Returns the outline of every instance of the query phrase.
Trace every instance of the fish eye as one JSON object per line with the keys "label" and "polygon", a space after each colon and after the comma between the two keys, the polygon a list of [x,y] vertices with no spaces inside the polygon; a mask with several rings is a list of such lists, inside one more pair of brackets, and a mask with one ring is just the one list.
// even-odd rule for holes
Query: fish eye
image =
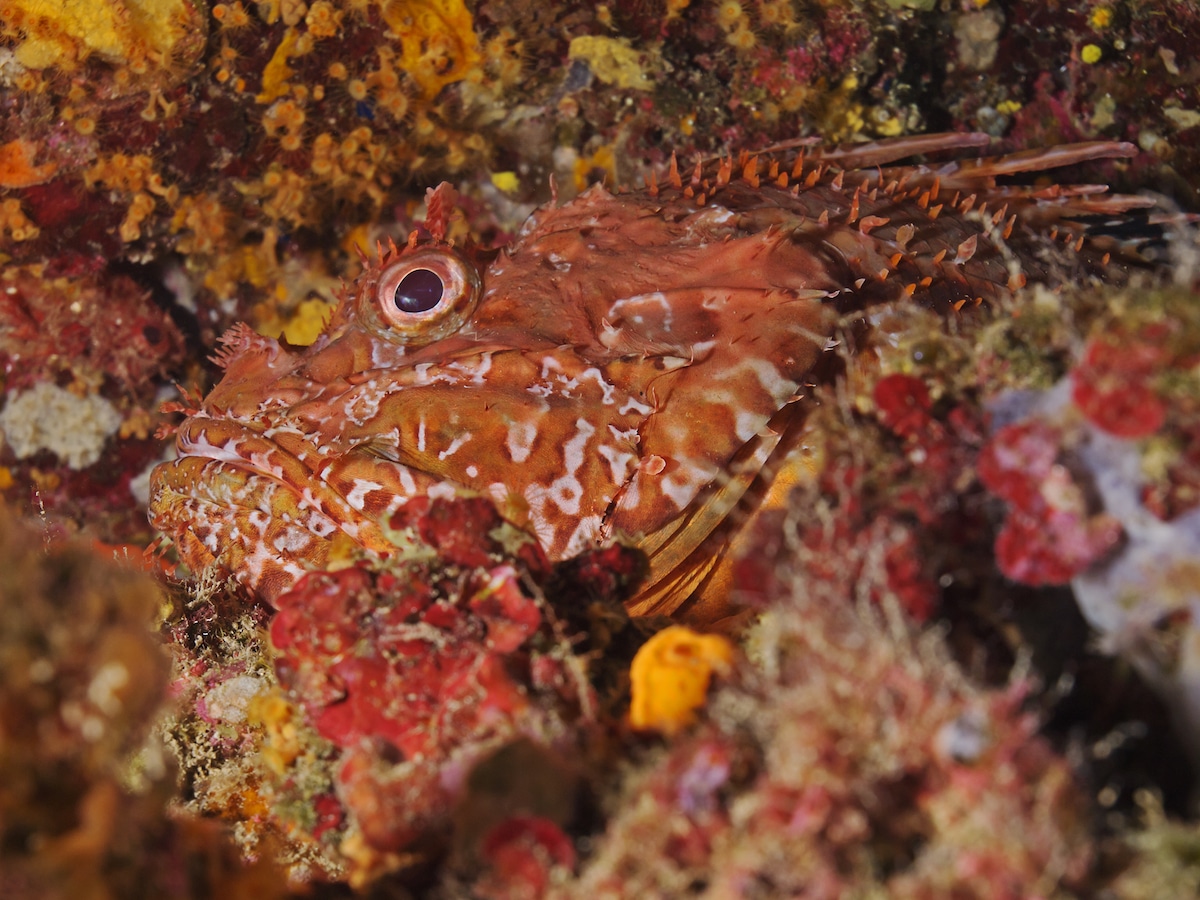
{"label": "fish eye", "polygon": [[399,310],[406,313],[421,313],[433,309],[442,299],[445,290],[445,286],[440,276],[430,269],[414,269],[404,276],[396,287],[393,300]]}
{"label": "fish eye", "polygon": [[476,306],[481,290],[480,280],[474,266],[456,252],[447,248],[427,248],[404,253],[381,272],[370,301],[366,318],[376,332],[387,339],[406,344],[428,343],[453,333],[465,322]]}

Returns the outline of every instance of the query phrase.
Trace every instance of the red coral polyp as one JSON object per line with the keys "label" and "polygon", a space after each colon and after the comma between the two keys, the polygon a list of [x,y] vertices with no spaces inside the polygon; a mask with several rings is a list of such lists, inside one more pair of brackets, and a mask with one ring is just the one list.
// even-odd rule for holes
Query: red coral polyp
{"label": "red coral polyp", "polygon": [[1118,334],[1099,335],[1089,341],[1079,364],[1071,373],[1073,401],[1093,424],[1114,436],[1130,439],[1145,438],[1157,432],[1166,420],[1167,405],[1155,388],[1154,379],[1168,363],[1168,353],[1163,344],[1164,335],[1155,330],[1144,329],[1136,338]]}
{"label": "red coral polyp", "polygon": [[978,474],[985,487],[1009,503],[1009,511],[994,545],[999,569],[1008,579],[1033,586],[1065,584],[1107,554],[1123,537],[1120,523],[1108,513],[1091,513],[1085,492],[1067,466],[1061,463],[1063,432],[1044,420],[1035,418],[1000,429],[984,448],[979,457]]}
{"label": "red coral polyp", "polygon": [[932,422],[929,412],[932,404],[927,385],[920,379],[906,374],[892,374],[880,379],[875,385],[873,396],[881,423],[899,437],[917,436],[925,432]]}

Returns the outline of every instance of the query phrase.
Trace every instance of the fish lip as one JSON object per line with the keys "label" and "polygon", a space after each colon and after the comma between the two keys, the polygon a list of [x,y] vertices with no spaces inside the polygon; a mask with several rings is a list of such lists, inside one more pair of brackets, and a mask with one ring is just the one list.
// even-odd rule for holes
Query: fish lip
{"label": "fish lip", "polygon": [[340,552],[338,545],[362,547],[364,551],[390,555],[396,548],[377,521],[352,506],[349,500],[307,467],[302,459],[269,437],[239,421],[198,415],[183,422],[177,436],[178,458],[158,465],[151,475],[149,518],[153,525],[171,537],[182,560],[196,575],[216,565],[230,574],[271,606],[308,573],[326,568]]}
{"label": "fish lip", "polygon": [[[229,449],[231,442],[236,441],[258,443],[262,449],[273,453],[279,450],[276,444],[253,430],[228,421],[197,416],[193,416],[185,421],[179,428],[176,435],[175,458],[165,463],[163,467],[193,462],[216,463],[249,474],[269,477],[283,481],[265,467],[256,464],[252,458]],[[215,438],[209,439],[213,432],[217,432]]]}
{"label": "fish lip", "polygon": [[[318,539],[333,540],[340,531],[366,548],[377,549],[388,545],[377,524],[313,472],[303,460],[261,432],[236,421],[196,415],[182,424],[177,436],[177,458],[156,468],[152,476],[151,521],[167,533],[194,532],[186,515],[173,515],[172,503],[179,498],[209,507],[212,520],[231,522],[240,514],[261,515],[269,519],[281,518],[290,528],[301,529]],[[268,484],[256,489],[252,482],[263,478]],[[209,546],[215,558],[223,548]],[[225,537],[231,544],[239,539]]]}

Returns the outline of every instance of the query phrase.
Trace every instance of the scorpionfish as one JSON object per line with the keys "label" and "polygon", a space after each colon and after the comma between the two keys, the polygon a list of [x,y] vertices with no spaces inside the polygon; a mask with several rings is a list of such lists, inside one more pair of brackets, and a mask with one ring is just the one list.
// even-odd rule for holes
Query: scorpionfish
{"label": "scorpionfish", "polygon": [[803,142],[765,153],[703,161],[682,175],[676,165],[640,190],[614,193],[595,185],[565,204],[552,201],[534,212],[512,242],[489,259],[453,246],[445,237],[452,199],[448,185],[428,193],[428,220],[402,248],[384,251],[344,293],[323,334],[311,346],[296,349],[237,325],[222,337],[223,379],[177,429],[178,457],[153,472],[150,515],[194,571],[216,562],[268,600],[352,547],[389,555],[403,542],[388,521],[410,498],[476,494],[490,498],[505,518],[533,533],[551,559],[561,559],[606,541],[627,540],[647,552],[648,572],[629,610],[710,622],[728,613],[729,572],[755,511],[781,503],[798,471],[792,464],[804,418],[803,387],[827,349],[837,318],[869,304],[910,299],[948,312],[989,301],[1032,280],[1052,281],[1109,263],[1079,218],[1120,214],[1151,201],[1106,193],[1105,186],[1001,184],[998,178],[1092,160],[1133,156],[1128,143],[1094,142],[1003,156],[898,166],[907,157],[983,146],[984,135],[944,134],[825,149]]}

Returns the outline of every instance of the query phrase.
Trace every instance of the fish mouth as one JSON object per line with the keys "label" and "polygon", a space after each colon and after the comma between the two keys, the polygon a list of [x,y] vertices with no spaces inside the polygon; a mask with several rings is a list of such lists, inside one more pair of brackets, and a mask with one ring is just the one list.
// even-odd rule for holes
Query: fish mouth
{"label": "fish mouth", "polygon": [[337,549],[351,544],[382,552],[394,548],[375,519],[359,510],[307,466],[299,456],[257,431],[228,420],[194,416],[183,424],[177,438],[178,459],[159,465],[151,475],[150,523],[173,538],[184,562],[198,574],[216,563],[271,603],[308,571],[326,567],[338,556]]}

